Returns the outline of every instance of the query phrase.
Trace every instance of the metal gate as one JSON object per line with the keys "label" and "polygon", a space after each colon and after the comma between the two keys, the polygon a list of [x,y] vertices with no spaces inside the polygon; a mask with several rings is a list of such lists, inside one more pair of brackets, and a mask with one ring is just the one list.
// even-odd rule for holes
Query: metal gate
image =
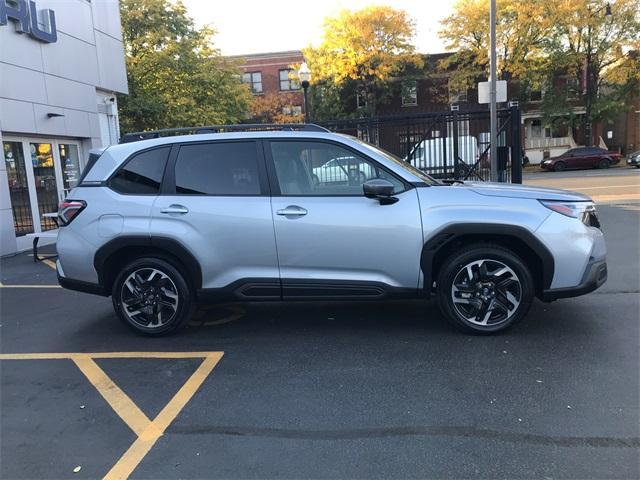
{"label": "metal gate", "polygon": [[[392,153],[434,177],[467,180],[490,181],[490,119],[488,110],[458,112],[457,111],[371,118],[335,120],[322,125],[334,132],[350,134]],[[522,163],[520,110],[517,106],[506,109],[498,110],[498,138],[497,153],[498,177],[500,182],[522,183]]]}

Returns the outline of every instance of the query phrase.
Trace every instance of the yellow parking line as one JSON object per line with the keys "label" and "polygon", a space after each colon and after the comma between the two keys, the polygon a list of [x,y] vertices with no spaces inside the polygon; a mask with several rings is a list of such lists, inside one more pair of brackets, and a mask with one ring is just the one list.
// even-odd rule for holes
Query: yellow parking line
{"label": "yellow parking line", "polygon": [[44,259],[40,261],[45,264],[55,270],[57,270],[56,263],[53,261],[49,259]]}
{"label": "yellow parking line", "polygon": [[16,289],[23,288],[29,289],[46,288],[63,288],[59,285],[45,285],[47,284],[39,285],[12,285],[0,284],[0,288]]}
{"label": "yellow parking line", "polygon": [[0,354],[0,360],[46,360],[87,358],[96,359],[121,358],[150,358],[173,359],[198,358],[206,358],[210,357],[221,356],[223,352],[206,352],[201,352],[105,352],[83,353],[8,353]]}
{"label": "yellow parking line", "polygon": [[80,370],[94,386],[111,407],[134,432],[139,436],[144,432],[151,423],[148,418],[140,409],[108,376],[90,357],[75,357],[73,360]]}
{"label": "yellow parking line", "polygon": [[104,479],[112,480],[128,478],[149,451],[201,385],[222,357],[221,353],[216,356],[211,356],[205,359],[198,368],[147,428],[138,438],[105,476]]}
{"label": "yellow parking line", "polygon": [[[224,352],[104,352],[102,353],[14,353],[0,354],[0,360],[56,360],[61,359],[72,360],[120,418],[132,429],[138,437],[104,477],[110,480],[128,478],[175,418],[186,405],[222,358]],[[96,358],[171,358],[175,359],[192,358],[203,358],[202,363],[156,417],[152,422],[133,401],[112,380],[95,362]]]}

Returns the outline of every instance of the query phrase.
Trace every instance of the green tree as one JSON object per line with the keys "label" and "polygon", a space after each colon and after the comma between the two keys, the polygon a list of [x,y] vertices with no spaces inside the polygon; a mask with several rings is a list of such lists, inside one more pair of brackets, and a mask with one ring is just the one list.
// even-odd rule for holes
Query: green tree
{"label": "green tree", "polygon": [[[341,95],[331,87],[341,88],[352,87],[366,102],[365,113],[371,116],[375,114],[377,104],[388,92],[389,83],[410,68],[422,67],[422,57],[416,53],[412,42],[415,31],[414,23],[404,11],[385,6],[371,6],[355,12],[344,10],[337,17],[325,19],[323,39],[319,47],[305,49],[304,54],[313,73],[313,85],[320,85],[321,92],[313,98],[317,101],[334,101]],[[315,108],[329,110],[316,103]]]}
{"label": "green tree", "polygon": [[212,45],[213,30],[208,27],[197,29],[180,0],[174,3],[167,0],[121,0],[120,7],[128,77],[129,94],[118,96],[122,131],[135,131],[151,129],[237,122],[245,118],[251,102],[251,95],[246,85],[241,85],[238,66],[224,59]]}
{"label": "green tree", "polygon": [[585,123],[612,118],[625,108],[629,97],[633,92],[634,80],[637,87],[637,73],[639,65],[636,55],[629,55],[630,50],[637,49],[640,38],[640,0],[617,0],[609,2],[586,0],[566,0],[557,4],[557,17],[547,48],[548,57],[553,59],[553,69],[563,71],[572,76],[577,85],[584,84],[582,100],[586,113],[583,119]]}
{"label": "green tree", "polygon": [[[496,44],[498,77],[506,80],[525,78],[537,86],[543,81],[548,60],[545,50],[547,40],[553,29],[556,16],[553,4],[561,0],[531,0],[526,2],[519,0],[497,0]],[[447,43],[447,47],[455,53],[444,61],[441,66],[450,70],[452,84],[459,88],[472,88],[479,77],[488,77],[489,65],[489,0],[459,0],[454,6],[454,13],[443,20],[440,35]]]}
{"label": "green tree", "polygon": [[[628,53],[637,50],[640,31],[640,0],[615,0],[608,2],[600,0],[497,0],[497,77],[520,84],[520,100],[527,101],[528,91],[541,89],[546,92],[540,106],[547,126],[560,124],[573,125],[577,118],[574,112],[575,103],[581,103],[592,121],[603,120],[625,108],[630,95],[637,94],[638,57]],[[444,20],[441,36],[455,53],[440,65],[451,71],[451,81],[458,87],[472,87],[478,79],[488,77],[489,15],[489,0],[459,0],[455,5],[453,14]],[[567,85],[558,86],[554,80],[559,76],[568,76],[575,94],[572,99],[567,99]],[[606,15],[609,4],[611,15]],[[585,83],[585,74],[591,80]]]}

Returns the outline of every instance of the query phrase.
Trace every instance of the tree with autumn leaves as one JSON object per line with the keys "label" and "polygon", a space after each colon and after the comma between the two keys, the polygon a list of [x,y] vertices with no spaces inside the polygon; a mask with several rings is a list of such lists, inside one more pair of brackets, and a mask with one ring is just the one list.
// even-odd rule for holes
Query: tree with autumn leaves
{"label": "tree with autumn leaves", "polygon": [[[521,100],[526,100],[528,92],[533,89],[546,91],[541,106],[549,123],[570,119],[572,112],[565,91],[556,91],[552,80],[558,75],[567,76],[578,91],[578,95],[590,110],[592,120],[604,120],[624,109],[630,96],[638,95],[640,65],[637,53],[640,49],[640,0],[615,0],[610,2],[587,0],[497,0],[497,32],[498,78],[516,82],[520,85]],[[489,66],[488,52],[489,42],[489,0],[459,0],[454,7],[454,13],[444,20],[440,34],[454,54],[440,65],[450,71],[451,81],[458,88],[471,88],[479,78],[487,78]],[[587,73],[591,78],[592,91],[584,92]]]}
{"label": "tree with autumn leaves", "polygon": [[415,32],[415,24],[406,12],[386,6],[372,6],[356,11],[343,10],[338,16],[325,19],[323,39],[318,47],[310,47],[304,50],[305,57],[313,73],[314,102],[314,115],[323,109],[334,114],[340,113],[339,109],[320,104],[327,102],[339,102],[346,91],[352,91],[359,95],[364,101],[363,113],[370,117],[375,114],[377,105],[389,91],[390,83],[395,79],[412,74],[423,66],[421,55],[417,54],[412,42]]}
{"label": "tree with autumn leaves", "polygon": [[245,119],[252,101],[252,96],[247,86],[240,83],[240,71],[238,65],[226,60],[213,45],[214,32],[210,27],[196,28],[181,1],[157,0],[120,0],[120,9],[127,70],[129,95],[118,95],[121,128],[124,132],[164,128],[213,124],[236,123]]}

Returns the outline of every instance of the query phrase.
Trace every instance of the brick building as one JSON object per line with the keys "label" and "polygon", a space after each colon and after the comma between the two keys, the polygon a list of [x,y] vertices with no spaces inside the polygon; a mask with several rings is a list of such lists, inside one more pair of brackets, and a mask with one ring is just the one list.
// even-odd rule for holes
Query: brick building
{"label": "brick building", "polygon": [[242,82],[249,85],[254,95],[261,96],[277,95],[282,105],[283,114],[293,116],[303,114],[303,94],[299,82],[293,78],[293,68],[304,62],[304,57],[301,51],[297,50],[292,51],[274,52],[234,56],[229,58],[239,61],[242,72]]}

